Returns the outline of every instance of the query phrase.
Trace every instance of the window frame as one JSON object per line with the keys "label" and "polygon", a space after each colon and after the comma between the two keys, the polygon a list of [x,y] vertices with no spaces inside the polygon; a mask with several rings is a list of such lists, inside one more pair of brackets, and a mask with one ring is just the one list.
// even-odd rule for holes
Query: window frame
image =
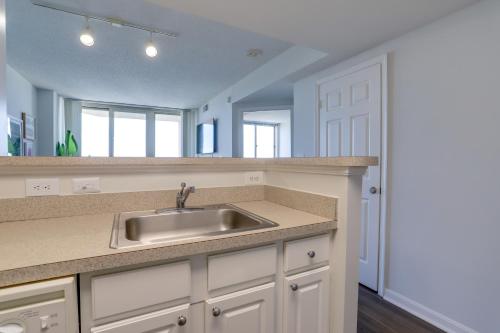
{"label": "window frame", "polygon": [[257,127],[260,126],[273,127],[274,131],[274,142],[273,157],[271,158],[277,158],[279,154],[279,136],[280,124],[278,123],[261,122],[255,121],[244,121],[242,126],[246,125],[250,125],[254,126],[254,136],[255,140],[254,145],[254,157],[252,158],[260,158],[258,157],[257,156],[257,146],[258,148],[257,141],[258,143],[257,134]]}
{"label": "window frame", "polygon": [[[82,102],[80,110],[80,117],[83,109],[93,109],[107,111],[109,115],[109,152],[108,157],[114,157],[114,112],[125,113],[132,113],[145,114],[146,120],[146,157],[155,157],[155,130],[156,114],[162,114],[175,116],[179,116],[179,157],[184,157],[184,115],[183,110],[178,109],[156,108],[136,106],[126,105],[119,105],[89,102]],[[79,139],[83,145],[83,137]]]}

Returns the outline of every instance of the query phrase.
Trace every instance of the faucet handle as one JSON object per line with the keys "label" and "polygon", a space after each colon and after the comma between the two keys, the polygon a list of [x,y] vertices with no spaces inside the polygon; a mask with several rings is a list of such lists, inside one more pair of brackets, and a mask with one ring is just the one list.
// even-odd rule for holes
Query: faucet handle
{"label": "faucet handle", "polygon": [[196,191],[196,190],[195,186],[190,186],[189,189],[191,193],[195,193]]}

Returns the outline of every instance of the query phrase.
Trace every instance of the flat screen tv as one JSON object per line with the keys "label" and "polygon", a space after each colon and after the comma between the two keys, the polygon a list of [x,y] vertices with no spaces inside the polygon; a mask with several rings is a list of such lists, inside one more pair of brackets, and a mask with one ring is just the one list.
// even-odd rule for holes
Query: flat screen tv
{"label": "flat screen tv", "polygon": [[207,123],[202,123],[197,125],[197,154],[214,154],[217,150],[217,143],[216,139],[217,133],[217,129],[216,120],[213,120],[213,122]]}

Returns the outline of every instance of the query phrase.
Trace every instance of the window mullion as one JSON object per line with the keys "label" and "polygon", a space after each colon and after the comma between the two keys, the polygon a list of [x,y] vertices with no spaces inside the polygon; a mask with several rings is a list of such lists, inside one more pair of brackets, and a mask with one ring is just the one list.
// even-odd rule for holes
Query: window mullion
{"label": "window mullion", "polygon": [[114,111],[111,107],[109,110],[109,156],[112,157],[114,156]]}

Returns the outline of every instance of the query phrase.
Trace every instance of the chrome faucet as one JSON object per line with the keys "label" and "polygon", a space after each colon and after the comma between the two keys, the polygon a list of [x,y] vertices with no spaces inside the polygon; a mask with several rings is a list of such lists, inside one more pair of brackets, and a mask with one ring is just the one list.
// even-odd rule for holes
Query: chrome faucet
{"label": "chrome faucet", "polygon": [[193,186],[186,187],[186,183],[182,181],[181,186],[181,190],[177,193],[176,198],[176,208],[178,209],[185,208],[185,203],[188,198],[190,194],[195,192],[195,187]]}

